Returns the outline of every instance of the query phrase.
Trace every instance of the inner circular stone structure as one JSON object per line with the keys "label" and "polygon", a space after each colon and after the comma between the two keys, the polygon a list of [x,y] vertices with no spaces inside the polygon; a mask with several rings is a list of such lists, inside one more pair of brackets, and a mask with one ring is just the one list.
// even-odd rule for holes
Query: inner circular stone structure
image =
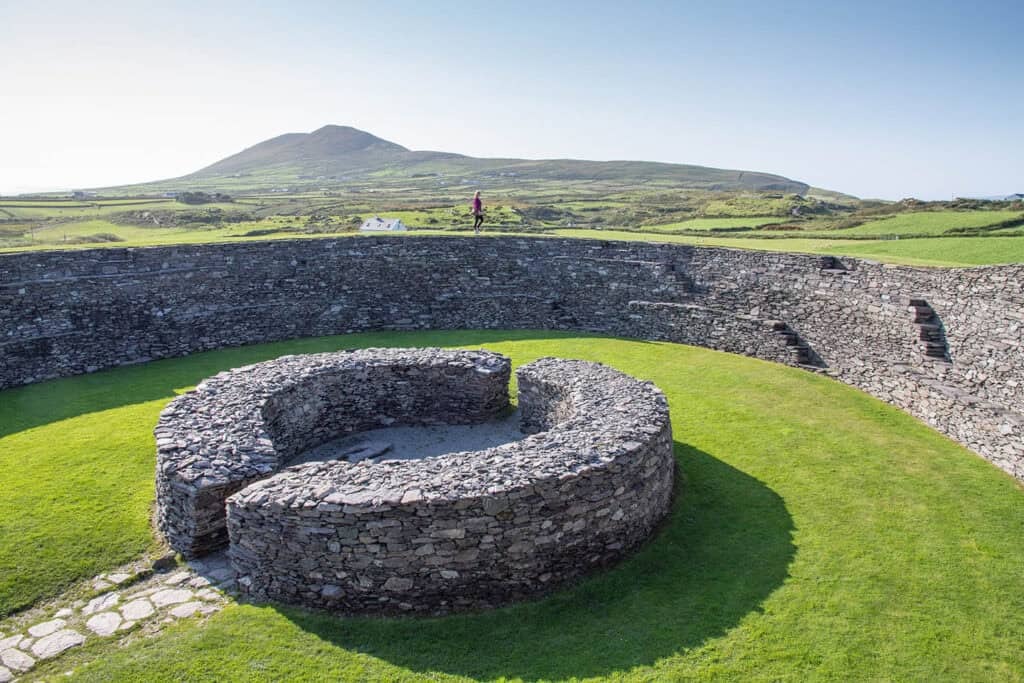
{"label": "inner circular stone structure", "polygon": [[173,547],[187,556],[201,555],[227,544],[242,592],[248,596],[354,614],[442,613],[492,607],[541,594],[571,579],[618,560],[647,538],[669,509],[673,485],[672,435],[667,402],[658,388],[600,364],[546,357],[517,369],[521,440],[482,450],[419,459],[348,462],[341,460],[287,466],[295,456],[337,437],[389,426],[484,423],[509,412],[510,359],[487,351],[424,349],[368,349],[355,351],[285,357],[219,374],[167,406],[158,425],[158,524]]}

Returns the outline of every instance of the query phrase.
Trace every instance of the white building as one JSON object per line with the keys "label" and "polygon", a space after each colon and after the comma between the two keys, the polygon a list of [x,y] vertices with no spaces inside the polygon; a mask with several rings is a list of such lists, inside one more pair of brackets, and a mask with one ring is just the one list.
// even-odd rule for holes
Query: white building
{"label": "white building", "polygon": [[362,232],[406,231],[407,229],[400,219],[383,219],[376,215],[375,217],[364,222],[359,229]]}

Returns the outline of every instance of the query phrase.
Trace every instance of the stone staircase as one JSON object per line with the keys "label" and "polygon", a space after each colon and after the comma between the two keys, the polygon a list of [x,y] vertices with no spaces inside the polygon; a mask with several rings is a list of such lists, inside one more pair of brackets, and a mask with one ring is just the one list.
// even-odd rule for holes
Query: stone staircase
{"label": "stone staircase", "polygon": [[809,345],[784,321],[772,320],[765,323],[773,333],[782,337],[795,365],[809,369],[820,370],[821,365],[812,352]]}
{"label": "stone staircase", "polygon": [[909,298],[908,303],[908,311],[913,314],[913,322],[918,329],[919,348],[925,358],[941,361],[950,362],[948,345],[941,322],[932,306],[923,298]]}
{"label": "stone staircase", "polygon": [[840,259],[832,256],[822,256],[820,262],[820,270],[823,274],[836,275],[846,275],[850,272]]}

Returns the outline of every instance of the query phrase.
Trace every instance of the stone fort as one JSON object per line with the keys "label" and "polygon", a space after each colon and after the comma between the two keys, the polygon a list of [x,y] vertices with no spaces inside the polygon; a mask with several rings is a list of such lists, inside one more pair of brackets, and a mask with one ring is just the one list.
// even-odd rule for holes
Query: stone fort
{"label": "stone fort", "polygon": [[900,407],[1019,479],[1024,479],[1024,265],[938,270],[888,265],[854,259],[657,244],[518,237],[359,237],[211,245],[23,253],[0,256],[0,388],[229,346],[371,330],[480,329],[574,330],[696,345],[800,367],[825,374]]}

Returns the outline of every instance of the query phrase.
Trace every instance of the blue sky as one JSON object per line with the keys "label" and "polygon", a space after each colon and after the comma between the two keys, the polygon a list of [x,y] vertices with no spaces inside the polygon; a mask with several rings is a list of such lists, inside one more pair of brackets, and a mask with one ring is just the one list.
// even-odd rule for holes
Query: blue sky
{"label": "blue sky", "polygon": [[1024,2],[523,2],[321,2],[295,3],[254,2],[41,2],[0,2],[0,192],[134,182],[182,175],[275,134],[312,130],[328,123],[351,125],[415,149],[436,149],[481,156],[655,160],[774,172],[818,186],[868,197],[943,197],[1024,192]]}

